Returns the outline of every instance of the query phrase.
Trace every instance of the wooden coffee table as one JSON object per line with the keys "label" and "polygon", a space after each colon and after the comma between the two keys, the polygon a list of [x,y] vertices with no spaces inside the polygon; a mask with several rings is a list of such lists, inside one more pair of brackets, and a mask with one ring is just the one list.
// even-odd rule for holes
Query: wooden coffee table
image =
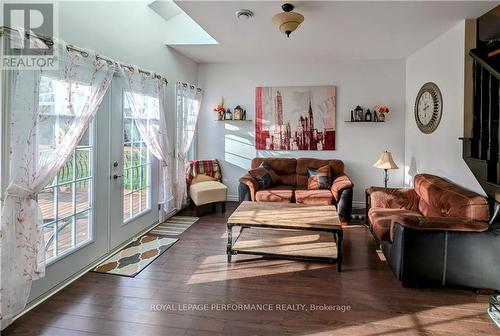
{"label": "wooden coffee table", "polygon": [[[316,206],[290,203],[256,202],[244,201],[227,220],[227,229],[228,237],[227,250],[228,262],[231,262],[232,255],[241,254],[248,254],[277,257],[289,259],[301,259],[337,263],[337,270],[341,272],[343,257],[342,247],[343,231],[335,206]],[[236,226],[241,226],[240,234],[233,243],[232,229]]]}

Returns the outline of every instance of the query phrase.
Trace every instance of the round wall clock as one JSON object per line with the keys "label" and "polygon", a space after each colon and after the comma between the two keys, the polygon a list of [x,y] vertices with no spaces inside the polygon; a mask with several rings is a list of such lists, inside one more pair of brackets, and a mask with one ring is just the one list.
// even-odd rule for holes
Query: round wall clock
{"label": "round wall clock", "polygon": [[440,122],[442,114],[442,96],[440,90],[437,85],[431,82],[428,82],[422,86],[416,98],[414,110],[415,118],[417,126],[423,133],[428,134],[434,132],[438,126]]}

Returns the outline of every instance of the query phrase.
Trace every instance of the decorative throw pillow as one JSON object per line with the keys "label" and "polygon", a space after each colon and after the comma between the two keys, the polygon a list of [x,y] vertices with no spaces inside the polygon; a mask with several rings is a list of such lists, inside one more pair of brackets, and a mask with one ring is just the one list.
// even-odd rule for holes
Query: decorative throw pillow
{"label": "decorative throw pillow", "polygon": [[273,184],[271,175],[268,170],[263,167],[257,167],[257,168],[250,170],[249,173],[253,178],[257,180],[259,187],[264,189],[268,188]]}
{"label": "decorative throw pillow", "polygon": [[268,163],[264,161],[264,162],[261,163],[260,167],[262,167],[266,169],[269,173],[271,175],[272,183],[272,184],[276,184],[280,181],[280,177],[279,176],[272,168],[269,163]]}
{"label": "decorative throw pillow", "polygon": [[332,188],[331,187],[331,180],[330,167],[328,164],[317,169],[313,169],[309,168],[308,171],[308,190],[328,189]]}

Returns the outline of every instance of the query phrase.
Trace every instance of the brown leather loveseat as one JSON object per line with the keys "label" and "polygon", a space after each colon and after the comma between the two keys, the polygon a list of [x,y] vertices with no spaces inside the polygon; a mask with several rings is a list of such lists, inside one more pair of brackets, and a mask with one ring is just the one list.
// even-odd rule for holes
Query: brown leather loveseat
{"label": "brown leather loveseat", "polygon": [[380,243],[384,254],[396,277],[407,287],[426,285],[445,285],[449,284],[477,288],[485,288],[500,289],[500,225],[497,206],[494,216],[490,216],[490,206],[486,198],[440,177],[428,174],[415,175],[413,189],[399,189],[372,187],[367,190],[367,200],[368,218],[373,235]]}
{"label": "brown leather loveseat", "polygon": [[[240,178],[239,197],[240,201],[248,200],[255,201],[297,203],[317,205],[328,205],[332,204],[337,205],[339,216],[342,222],[349,222],[351,218],[352,208],[353,184],[344,172],[344,163],[340,160],[326,160],[306,158],[254,158],[251,163],[251,168],[254,169],[258,167],[263,163],[267,164],[279,175],[279,184],[270,187],[265,189],[259,189],[259,184],[249,173]],[[332,179],[332,185],[330,189],[308,190],[308,168],[316,169],[326,165],[330,165],[330,172]]]}

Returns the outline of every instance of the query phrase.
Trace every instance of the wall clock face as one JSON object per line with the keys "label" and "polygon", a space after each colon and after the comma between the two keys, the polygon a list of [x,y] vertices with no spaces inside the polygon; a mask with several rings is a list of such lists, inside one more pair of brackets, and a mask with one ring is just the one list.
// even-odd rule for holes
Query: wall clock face
{"label": "wall clock face", "polygon": [[429,82],[423,85],[418,94],[415,103],[414,111],[416,123],[419,129],[424,133],[428,134],[434,132],[438,126],[440,122],[442,114],[442,95],[437,85]]}

